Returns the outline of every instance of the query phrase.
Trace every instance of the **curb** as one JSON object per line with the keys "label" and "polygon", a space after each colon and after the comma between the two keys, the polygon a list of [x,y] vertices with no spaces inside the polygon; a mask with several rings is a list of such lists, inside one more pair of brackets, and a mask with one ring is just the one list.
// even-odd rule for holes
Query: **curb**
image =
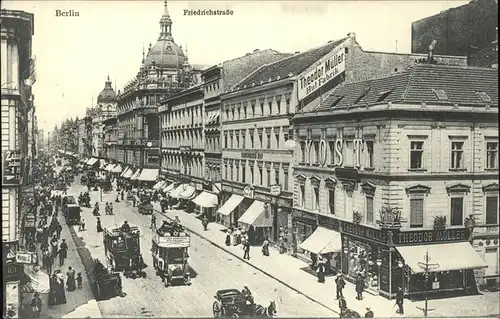
{"label": "curb", "polygon": [[[332,308],[304,293],[280,279],[271,274],[266,271],[259,268],[253,264],[246,260],[236,254],[196,231],[194,231],[190,228],[183,225],[184,228],[188,230],[188,232],[192,233],[201,238],[207,241],[216,247],[220,249],[242,261],[271,278],[277,281],[292,290],[305,297],[311,301],[318,304],[327,309],[340,316],[340,313]],[[173,219],[167,216],[163,213],[155,208],[154,209],[157,213],[170,220],[173,221]]]}

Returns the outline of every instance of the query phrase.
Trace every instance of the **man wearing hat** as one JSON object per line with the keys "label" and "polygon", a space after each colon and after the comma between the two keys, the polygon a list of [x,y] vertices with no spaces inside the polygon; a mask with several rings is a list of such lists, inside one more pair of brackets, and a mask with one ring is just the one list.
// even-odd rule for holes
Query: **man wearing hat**
{"label": "man wearing hat", "polygon": [[343,278],[341,273],[338,273],[336,279],[335,278],[336,288],[336,298],[337,300],[341,298],[343,298],[343,293],[342,291],[346,284]]}
{"label": "man wearing hat", "polygon": [[401,287],[398,287],[398,290],[396,296],[396,304],[398,307],[397,313],[403,315],[404,313],[403,300],[404,302],[404,295],[403,291]]}
{"label": "man wearing hat", "polygon": [[366,307],[367,312],[366,312],[364,317],[367,318],[374,318],[374,314],[370,307]]}
{"label": "man wearing hat", "polygon": [[33,317],[36,318],[40,318],[41,309],[42,305],[42,301],[39,296],[39,292],[35,292],[33,296],[33,298],[30,304],[32,311]]}

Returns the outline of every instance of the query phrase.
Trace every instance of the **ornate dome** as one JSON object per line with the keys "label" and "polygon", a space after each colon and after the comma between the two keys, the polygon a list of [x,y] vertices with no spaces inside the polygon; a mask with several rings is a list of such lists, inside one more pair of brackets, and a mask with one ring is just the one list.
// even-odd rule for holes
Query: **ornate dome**
{"label": "ornate dome", "polygon": [[97,103],[107,103],[114,102],[116,97],[116,94],[114,90],[111,85],[111,81],[108,75],[105,85],[104,89],[99,94],[97,99]]}
{"label": "ornate dome", "polygon": [[157,43],[151,48],[146,57],[145,62],[145,66],[151,66],[154,62],[156,66],[163,68],[173,68],[177,69],[181,68],[186,60],[186,58],[183,51],[176,43],[169,39],[159,39]]}

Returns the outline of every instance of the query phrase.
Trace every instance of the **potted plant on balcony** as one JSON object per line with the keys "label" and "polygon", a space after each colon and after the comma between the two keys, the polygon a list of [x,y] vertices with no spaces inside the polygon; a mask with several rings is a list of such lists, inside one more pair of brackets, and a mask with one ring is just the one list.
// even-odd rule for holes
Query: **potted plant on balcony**
{"label": "potted plant on balcony", "polygon": [[447,220],[446,216],[435,216],[434,221],[433,229],[439,230],[447,228],[446,227],[446,220]]}
{"label": "potted plant on balcony", "polygon": [[360,224],[362,220],[362,216],[358,211],[354,211],[353,214],[353,223],[356,224]]}

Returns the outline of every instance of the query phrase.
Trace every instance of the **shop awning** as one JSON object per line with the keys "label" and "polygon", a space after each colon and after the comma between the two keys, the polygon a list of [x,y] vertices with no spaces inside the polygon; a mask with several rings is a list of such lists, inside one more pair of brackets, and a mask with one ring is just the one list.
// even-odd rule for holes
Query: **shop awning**
{"label": "shop awning", "polygon": [[130,170],[130,168],[128,167],[126,167],[124,171],[120,174],[120,177],[124,177],[126,173],[127,174]]}
{"label": "shop awning", "polygon": [[230,198],[221,206],[217,213],[227,216],[231,214],[238,205],[243,201],[244,197],[239,195],[233,194],[232,194]]}
{"label": "shop awning", "polygon": [[341,252],[342,248],[341,234],[334,230],[319,226],[306,240],[299,245],[300,248],[312,253],[317,254],[325,254],[333,252]]}
{"label": "shop awning", "polygon": [[184,184],[182,184],[180,185],[172,191],[170,192],[170,196],[174,198],[179,198],[181,193],[190,185]]}
{"label": "shop awning", "polygon": [[467,242],[459,242],[455,243],[436,244],[426,245],[404,246],[395,247],[403,258],[405,262],[411,269],[415,273],[424,273],[425,271],[419,264],[425,263],[424,258],[427,252],[430,258],[429,263],[432,264],[438,264],[439,266],[430,267],[430,271],[446,271],[468,269],[486,268],[487,266],[483,260],[471,245]]}
{"label": "shop awning", "polygon": [[117,164],[114,168],[112,172],[117,173],[122,173],[122,169],[123,170],[121,165],[119,164]]}
{"label": "shop awning", "polygon": [[156,180],[158,177],[158,173],[159,173],[158,169],[143,169],[141,173],[138,177],[137,179],[140,181],[147,181],[151,182],[156,181]]}
{"label": "shop awning", "polygon": [[189,200],[193,199],[195,196],[195,189],[193,186],[187,185],[187,186],[184,190],[180,195],[180,199],[181,198]]}
{"label": "shop awning", "polygon": [[266,216],[265,209],[265,203],[261,201],[255,200],[254,201],[241,217],[238,219],[238,223],[246,224],[247,225],[251,225],[255,227],[272,227],[272,223],[270,217],[271,216]]}
{"label": "shop awning", "polygon": [[141,173],[141,169],[139,169],[129,178],[132,180],[137,180]]}
{"label": "shop awning", "polygon": [[50,290],[50,279],[48,274],[41,270],[35,271],[32,266],[24,267],[24,271],[26,278],[21,281],[21,293],[32,293],[36,292],[41,293],[48,293]]}
{"label": "shop awning", "polygon": [[217,206],[218,202],[218,200],[217,195],[204,191],[191,201],[199,206],[207,208],[211,208]]}
{"label": "shop awning", "polygon": [[166,181],[161,180],[160,181],[156,183],[153,187],[153,189],[158,190],[156,189],[160,189],[164,186],[165,182]]}
{"label": "shop awning", "polygon": [[91,166],[95,164],[95,162],[96,164],[98,160],[97,158],[93,158],[93,157],[89,159],[86,163],[86,164]]}
{"label": "shop awning", "polygon": [[133,169],[129,169],[123,176],[123,178],[128,178],[126,179],[133,177],[131,176],[135,175],[134,171]]}
{"label": "shop awning", "polygon": [[176,183],[174,182],[170,184],[163,189],[163,192],[168,193],[175,189],[175,187]]}

